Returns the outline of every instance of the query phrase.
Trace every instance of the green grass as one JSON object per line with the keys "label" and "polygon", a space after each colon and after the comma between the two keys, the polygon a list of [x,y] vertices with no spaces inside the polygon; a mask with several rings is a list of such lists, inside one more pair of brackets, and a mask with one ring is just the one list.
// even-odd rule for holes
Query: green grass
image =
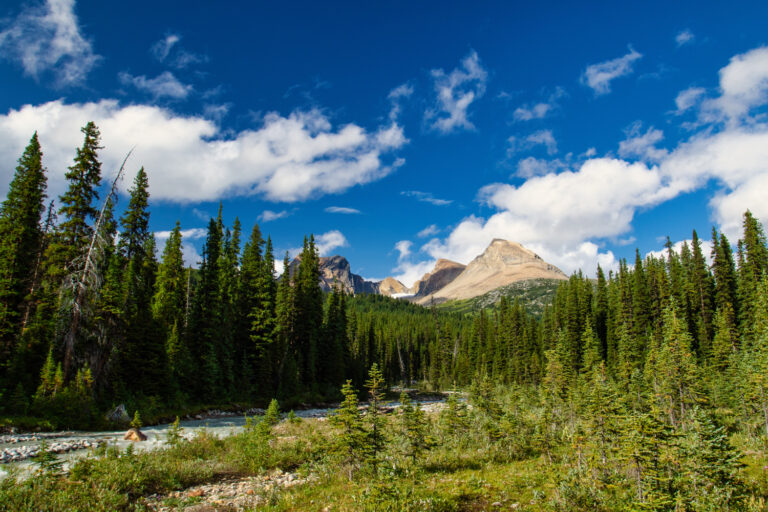
{"label": "green grass", "polygon": [[[271,493],[268,502],[258,510],[287,511],[479,511],[484,510],[567,511],[637,510],[633,478],[618,452],[610,464],[610,476],[601,477],[594,458],[589,458],[589,445],[574,444],[577,438],[568,433],[568,421],[553,429],[551,448],[546,454],[539,436],[534,433],[542,411],[534,396],[524,397],[515,403],[512,394],[496,402],[504,413],[495,420],[476,405],[463,424],[456,423],[445,414],[432,414],[428,433],[436,443],[415,462],[406,457],[397,414],[387,416],[388,447],[379,455],[376,475],[368,463],[347,465],[344,454],[336,452],[339,431],[323,419],[283,421],[269,430],[255,423],[243,433],[220,440],[201,430],[194,439],[150,453],[120,453],[107,448],[76,464],[68,475],[42,472],[18,483],[11,477],[0,482],[0,511],[111,511],[148,510],[151,495],[162,495],[229,478],[264,474],[277,468],[304,477],[312,475],[312,482]],[[731,439],[744,455],[740,478],[748,499],[732,510],[764,511],[768,492],[768,458],[765,439],[736,434]],[[184,495],[165,498],[164,505],[179,506],[201,500]],[[514,416],[515,405],[524,408],[524,413]]]}

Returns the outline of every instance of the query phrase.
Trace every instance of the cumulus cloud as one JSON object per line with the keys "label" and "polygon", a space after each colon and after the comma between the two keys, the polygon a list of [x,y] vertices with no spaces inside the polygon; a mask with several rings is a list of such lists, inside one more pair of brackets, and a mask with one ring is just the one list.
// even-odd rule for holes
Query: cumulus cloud
{"label": "cumulus cloud", "polygon": [[663,132],[651,126],[643,134],[642,129],[642,123],[638,121],[634,123],[625,131],[627,138],[619,143],[619,156],[626,158],[630,157],[640,159],[646,161],[656,162],[661,160],[668,154],[667,150],[655,147],[664,137]]}
{"label": "cumulus cloud", "polygon": [[643,56],[630,47],[629,53],[621,57],[588,66],[581,77],[581,82],[595,91],[595,95],[602,95],[611,92],[611,82],[616,79],[633,73],[633,64]]}
{"label": "cumulus cloud", "polygon": [[543,119],[559,108],[558,100],[566,95],[564,89],[558,87],[549,97],[545,102],[532,103],[524,104],[514,110],[513,115],[514,121],[528,121],[536,119]]}
{"label": "cumulus cloud", "polygon": [[[742,214],[749,208],[763,223],[768,223],[768,204],[765,200],[765,192],[768,188],[768,124],[761,115],[750,116],[752,110],[768,103],[768,69],[764,60],[768,50],[759,48],[733,58],[720,72],[720,95],[699,103],[699,112],[702,117],[717,111],[721,117],[710,117],[712,124],[701,126],[699,131],[669,151],[658,149],[656,145],[664,135],[653,127],[643,130],[639,123],[627,130],[627,139],[619,144],[619,152],[623,159],[591,156],[577,168],[562,170],[542,164],[540,170],[529,172],[526,181],[518,186],[502,183],[488,185],[480,191],[480,197],[498,212],[486,218],[471,216],[464,219],[443,239],[432,239],[420,248],[432,260],[442,257],[466,263],[485,249],[493,238],[511,239],[522,243],[568,273],[580,268],[592,275],[598,263],[606,269],[615,267],[616,259],[612,252],[601,249],[601,244],[608,241],[619,244],[631,239],[632,222],[637,212],[714,183],[718,190],[709,202],[713,220],[732,241],[740,236]],[[703,242],[705,254],[710,252],[709,244]]]}
{"label": "cumulus cloud", "polygon": [[[700,243],[702,252],[708,264],[712,264],[712,244],[711,240],[698,238]],[[687,245],[690,251],[693,248],[691,238],[686,240],[683,240],[673,243],[671,248],[674,253],[681,254],[683,245]],[[661,249],[650,251],[644,257],[652,256],[658,259],[666,259],[668,256],[668,248],[661,248]]]}
{"label": "cumulus cloud", "polygon": [[435,198],[431,193],[420,191],[414,190],[409,191],[402,191],[401,194],[407,197],[412,197],[416,199],[421,202],[426,202],[438,206],[445,206],[450,204],[454,201],[443,199]]}
{"label": "cumulus cloud", "polygon": [[693,43],[695,36],[690,30],[686,29],[678,33],[675,37],[675,41],[678,47]]}
{"label": "cumulus cloud", "polygon": [[168,98],[180,100],[187,98],[194,88],[190,85],[184,84],[177,79],[171,72],[166,71],[154,78],[148,78],[144,75],[134,76],[126,72],[121,72],[118,76],[119,80],[123,85],[135,87],[138,90],[149,94],[156,100],[163,98]]}
{"label": "cumulus cloud", "polygon": [[64,171],[71,164],[75,148],[82,144],[81,127],[92,119],[100,129],[104,148],[100,154],[106,179],[115,173],[129,149],[136,146],[128,165],[146,166],[153,199],[185,203],[217,200],[224,197],[257,195],[273,201],[296,202],[326,194],[340,193],[352,187],[381,179],[404,161],[389,155],[407,142],[402,127],[394,123],[369,131],[353,123],[334,127],[328,117],[319,110],[295,111],[286,116],[275,113],[266,114],[257,128],[226,134],[212,121],[197,117],[179,115],[167,109],[146,105],[120,105],[118,101],[105,99],[94,103],[69,104],[59,100],[37,105],[27,105],[0,116],[0,188],[6,188],[16,161],[34,132],[38,131],[49,172],[49,195],[54,198],[65,190]]}
{"label": "cumulus cloud", "polygon": [[727,65],[719,71],[720,95],[703,103],[702,108],[704,121],[726,120],[733,124],[743,122],[753,108],[768,103],[768,47],[761,47],[733,57]]}
{"label": "cumulus cloud", "polygon": [[38,81],[45,72],[52,72],[57,86],[82,85],[89,73],[101,58],[94,53],[91,43],[82,35],[74,9],[74,0],[47,0],[44,4],[27,7],[0,32],[0,55],[21,65],[25,73]]}
{"label": "cumulus cloud", "polygon": [[440,230],[437,225],[433,224],[426,227],[417,233],[417,237],[424,238],[432,236],[440,232]]}
{"label": "cumulus cloud", "polygon": [[351,214],[361,214],[360,210],[353,208],[333,206],[328,206],[324,211],[328,213]]}
{"label": "cumulus cloud", "polygon": [[259,221],[264,222],[268,222],[276,220],[287,217],[287,216],[291,215],[291,212],[284,210],[277,212],[270,210],[264,210],[258,217]]}
{"label": "cumulus cloud", "polygon": [[435,106],[425,112],[425,120],[430,124],[431,128],[442,133],[448,133],[458,129],[473,130],[475,127],[468,117],[468,110],[471,104],[484,95],[488,76],[487,71],[481,66],[478,54],[473,51],[461,61],[461,68],[455,68],[449,74],[441,69],[436,69],[431,72],[434,82],[434,88],[437,96]]}
{"label": "cumulus cloud", "polygon": [[326,256],[339,247],[345,247],[349,245],[347,240],[341,232],[337,230],[332,230],[325,233],[315,236],[315,243],[320,256]]}

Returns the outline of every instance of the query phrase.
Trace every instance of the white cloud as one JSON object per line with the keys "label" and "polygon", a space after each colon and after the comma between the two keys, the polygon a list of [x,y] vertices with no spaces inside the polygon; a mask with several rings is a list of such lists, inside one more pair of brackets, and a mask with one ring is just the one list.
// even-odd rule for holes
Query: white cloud
{"label": "white cloud", "polygon": [[287,116],[271,112],[265,116],[260,127],[225,135],[214,122],[198,117],[186,117],[156,106],[140,105],[121,106],[118,101],[105,99],[96,103],[68,104],[61,100],[35,105],[27,105],[0,116],[0,189],[5,189],[10,180],[10,173],[32,134],[38,131],[49,176],[49,195],[54,198],[65,190],[64,171],[71,164],[75,148],[82,144],[81,127],[92,119],[101,130],[104,149],[100,152],[105,178],[112,177],[130,148],[136,147],[128,167],[143,165],[148,173],[153,199],[187,203],[216,200],[224,197],[258,195],[274,201],[295,202],[326,194],[339,193],[352,187],[381,179],[402,163],[402,159],[387,159],[387,155],[407,143],[400,126],[393,124],[369,131],[353,123],[334,128],[329,119],[319,110],[295,111]]}
{"label": "white cloud", "polygon": [[588,66],[581,77],[581,82],[593,89],[596,95],[608,94],[611,90],[611,82],[617,78],[631,74],[633,71],[633,63],[643,56],[630,47],[630,52],[621,57],[600,63]]}
{"label": "white cloud", "polygon": [[202,220],[208,222],[213,216],[207,212],[204,211],[197,208],[192,208],[191,212],[192,212],[193,215]]}
{"label": "white cloud", "polygon": [[[703,255],[709,265],[712,263],[712,244],[711,240],[701,238],[701,234],[696,233],[699,235],[699,241]],[[692,242],[691,238],[686,240],[682,240],[672,244],[672,251],[680,255],[684,244],[688,246],[688,249],[692,251]],[[647,252],[645,257],[652,256],[658,259],[667,259],[668,255],[668,250],[665,248]]]}
{"label": "white cloud", "polygon": [[101,58],[93,52],[91,44],[81,33],[77,17],[74,12],[74,0],[47,0],[45,4],[26,8],[0,33],[0,55],[21,65],[25,73],[38,81],[44,72],[51,71],[55,78],[55,84],[59,86],[80,85],[84,82],[88,74]]}
{"label": "white cloud", "polygon": [[337,230],[331,230],[331,231],[315,236],[315,243],[320,256],[325,256],[329,254],[338,247],[345,247],[349,245],[347,240],[341,232]]}
{"label": "white cloud", "polygon": [[150,53],[154,56],[157,61],[166,63],[177,69],[183,69],[190,65],[195,64],[203,63],[208,61],[208,56],[192,53],[182,49],[179,44],[181,38],[180,34],[170,33],[150,47]]}
{"label": "white cloud", "polygon": [[[208,232],[207,228],[190,228],[192,229],[181,230],[182,240],[193,240],[202,239],[206,237]],[[154,233],[155,238],[161,241],[166,240],[170,237],[171,231],[158,231]]]}
{"label": "white cloud", "polygon": [[396,267],[392,269],[395,278],[409,288],[426,273],[432,270],[436,264],[436,260],[425,261],[416,263],[412,261],[412,254],[411,250],[413,243],[408,240],[401,240],[396,243],[394,248],[398,253],[398,263]]}
{"label": "white cloud", "polygon": [[485,93],[487,78],[487,72],[480,63],[477,53],[473,51],[462,60],[461,68],[456,68],[448,73],[441,69],[436,69],[431,72],[434,82],[434,88],[437,95],[435,107],[425,112],[425,120],[431,124],[431,128],[444,133],[448,133],[460,128],[472,131],[475,127],[468,117],[468,110],[471,104]]}
{"label": "white cloud", "polygon": [[328,206],[324,211],[328,213],[351,214],[361,214],[360,210],[352,208],[344,207],[332,206]]}
{"label": "white cloud", "polygon": [[690,30],[686,29],[678,33],[675,37],[675,41],[678,48],[687,44],[693,43],[695,36]]}
{"label": "white cloud", "polygon": [[279,212],[275,212],[270,210],[264,210],[258,217],[259,221],[264,222],[268,222],[276,220],[287,217],[287,216],[291,215],[291,212],[284,210]]}
{"label": "white cloud", "polygon": [[231,103],[226,103],[224,104],[208,104],[204,105],[203,110],[204,116],[209,119],[216,121],[217,123],[221,123],[222,119],[227,115],[231,107]]}
{"label": "white cloud", "polygon": [[560,171],[569,168],[568,163],[560,159],[555,159],[549,160],[532,157],[528,157],[519,161],[517,167],[515,174],[515,176],[522,178],[530,178]]}
{"label": "white cloud", "polygon": [[401,261],[405,259],[410,256],[411,252],[412,242],[408,240],[400,240],[395,245],[395,250],[398,251],[398,261]]}
{"label": "white cloud", "polygon": [[[768,73],[761,48],[735,57],[720,71],[721,95],[703,102],[699,108],[706,114],[718,109],[721,115],[669,152],[655,148],[664,135],[652,127],[642,132],[640,124],[630,127],[627,140],[619,145],[619,153],[626,158],[640,158],[655,164],[611,158],[589,158],[578,169],[561,171],[541,165],[541,171],[528,171],[529,179],[517,187],[509,184],[491,184],[481,190],[481,197],[498,211],[487,219],[471,216],[460,222],[445,239],[432,239],[421,248],[432,259],[443,257],[466,263],[483,250],[494,237],[519,241],[568,273],[580,268],[592,275],[598,262],[606,269],[615,267],[616,259],[611,251],[601,251],[600,244],[606,241],[621,244],[631,239],[632,222],[636,213],[684,194],[713,184],[720,189],[709,202],[713,219],[731,240],[740,237],[742,215],[747,208],[764,223],[768,223],[768,204],[765,200],[765,192],[768,188],[768,125],[761,115],[749,117],[753,108],[768,103],[766,95]],[[705,254],[709,254],[709,245],[703,241]],[[724,118],[730,121],[723,126],[719,120]]]}
{"label": "white cloud", "polygon": [[125,85],[130,85],[141,91],[149,94],[156,100],[161,98],[186,99],[193,90],[192,86],[181,83],[171,72],[166,71],[154,78],[148,78],[144,75],[138,76],[134,76],[126,72],[119,73],[118,77],[120,82]]}
{"label": "white cloud", "polygon": [[410,191],[402,191],[401,194],[402,195],[415,198],[421,202],[426,202],[438,206],[445,206],[450,204],[454,201],[450,200],[435,198],[431,193],[420,191],[412,190]]}
{"label": "white cloud", "polygon": [[417,262],[405,261],[399,262],[397,266],[393,269],[393,277],[409,288],[413,287],[414,283],[433,269],[436,264],[436,260],[427,260],[429,261]]}
{"label": "white cloud", "polygon": [[675,103],[677,108],[676,112],[678,115],[683,113],[698,104],[702,96],[705,94],[706,90],[700,87],[691,87],[680,92],[675,99]]}
{"label": "white cloud", "polygon": [[202,261],[202,256],[198,253],[196,248],[191,244],[183,244],[182,249],[182,256],[186,267],[199,268],[199,266]]}
{"label": "white cloud", "polygon": [[168,56],[172,48],[181,40],[181,36],[177,34],[168,34],[162,39],[153,44],[150,50],[152,54],[158,61],[163,62]]}
{"label": "white cloud", "polygon": [[642,123],[638,121],[634,123],[625,131],[627,138],[619,143],[619,155],[623,158],[631,157],[640,159],[645,161],[656,162],[662,159],[668,154],[667,150],[658,148],[655,145],[664,138],[663,132],[650,126],[644,134],[642,131]]}
{"label": "white cloud", "polygon": [[405,83],[392,89],[388,95],[388,98],[391,104],[391,109],[389,115],[390,121],[394,122],[397,120],[402,109],[401,102],[403,98],[408,98],[413,94],[414,90],[413,86],[407,83]]}
{"label": "white cloud", "polygon": [[726,66],[720,70],[720,96],[716,98],[705,101],[702,107],[704,121],[712,121],[725,118],[732,123],[742,122],[753,108],[768,102],[768,47],[760,47],[739,55],[734,56]]}
{"label": "white cloud", "polygon": [[440,230],[437,225],[433,224],[426,227],[417,233],[417,237],[421,238],[425,238],[436,234],[440,232]]}
{"label": "white cloud", "polygon": [[516,109],[513,114],[513,119],[516,121],[528,121],[536,119],[543,119],[559,108],[558,100],[566,95],[564,89],[558,87],[553,94],[551,94],[546,102],[542,102],[522,105]]}
{"label": "white cloud", "polygon": [[540,130],[529,135],[526,139],[527,142],[536,145],[544,145],[546,148],[549,155],[557,154],[557,143],[551,130]]}

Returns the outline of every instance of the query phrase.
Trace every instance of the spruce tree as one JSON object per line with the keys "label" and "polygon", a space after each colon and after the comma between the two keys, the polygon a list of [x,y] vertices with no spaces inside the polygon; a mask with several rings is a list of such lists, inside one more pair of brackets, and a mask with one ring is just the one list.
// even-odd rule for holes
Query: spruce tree
{"label": "spruce tree", "polygon": [[177,221],[166,242],[158,269],[155,290],[152,300],[152,314],[164,335],[169,368],[175,381],[179,383],[189,376],[190,369],[189,350],[186,345],[183,328],[186,297],[187,276],[184,267],[182,248],[182,236],[179,222]]}
{"label": "spruce tree", "polygon": [[96,204],[98,197],[98,188],[101,183],[101,163],[98,158],[100,138],[100,132],[93,122],[89,122],[81,130],[85,136],[82,147],[77,149],[77,153],[73,164],[65,175],[68,182],[68,189],[60,198],[60,206],[59,213],[64,219],[58,228],[54,243],[49,246],[50,260],[49,271],[53,279],[61,280],[76,264],[76,260],[82,256],[92,234],[92,226],[90,222],[95,221],[99,213]]}
{"label": "spruce tree", "polygon": [[375,475],[378,470],[378,465],[379,459],[387,441],[385,429],[386,418],[385,420],[382,410],[385,390],[385,384],[383,375],[378,365],[374,363],[369,372],[369,377],[366,383],[369,400],[365,418],[367,425],[368,436],[367,449],[367,460],[371,465]]}
{"label": "spruce tree", "polygon": [[29,292],[33,282],[35,267],[43,240],[43,228],[41,224],[47,185],[46,171],[42,164],[42,152],[36,132],[19,160],[5,199],[0,207],[0,368],[9,361],[14,342],[19,333],[20,315],[25,297]]}
{"label": "spruce tree", "polygon": [[365,457],[368,452],[368,434],[364,427],[356,391],[353,386],[351,380],[348,380],[341,390],[344,399],[335,413],[329,417],[331,424],[342,430],[337,439],[337,448],[342,455],[344,462],[348,467],[349,480],[352,479],[354,466]]}

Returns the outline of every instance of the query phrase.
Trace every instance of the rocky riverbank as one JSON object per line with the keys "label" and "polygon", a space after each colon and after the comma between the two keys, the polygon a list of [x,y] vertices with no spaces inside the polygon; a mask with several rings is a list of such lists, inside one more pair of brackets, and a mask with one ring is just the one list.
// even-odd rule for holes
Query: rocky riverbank
{"label": "rocky riverbank", "polygon": [[[33,446],[25,445],[12,448],[5,448],[0,451],[0,463],[9,463],[22,461],[36,456],[42,451],[42,445]],[[76,450],[88,449],[98,447],[99,443],[95,441],[83,440],[68,441],[54,442],[46,446],[45,450],[50,453],[61,454]],[[28,442],[30,439],[20,439],[9,442],[15,443]]]}
{"label": "rocky riverbank", "polygon": [[256,509],[261,506],[268,504],[283,490],[295,486],[304,484],[313,480],[312,476],[302,477],[294,473],[287,473],[278,469],[264,475],[231,479],[192,487],[181,491],[177,491],[167,494],[156,494],[144,498],[144,504],[151,510],[159,512],[166,512],[182,510],[188,512],[237,511]]}

